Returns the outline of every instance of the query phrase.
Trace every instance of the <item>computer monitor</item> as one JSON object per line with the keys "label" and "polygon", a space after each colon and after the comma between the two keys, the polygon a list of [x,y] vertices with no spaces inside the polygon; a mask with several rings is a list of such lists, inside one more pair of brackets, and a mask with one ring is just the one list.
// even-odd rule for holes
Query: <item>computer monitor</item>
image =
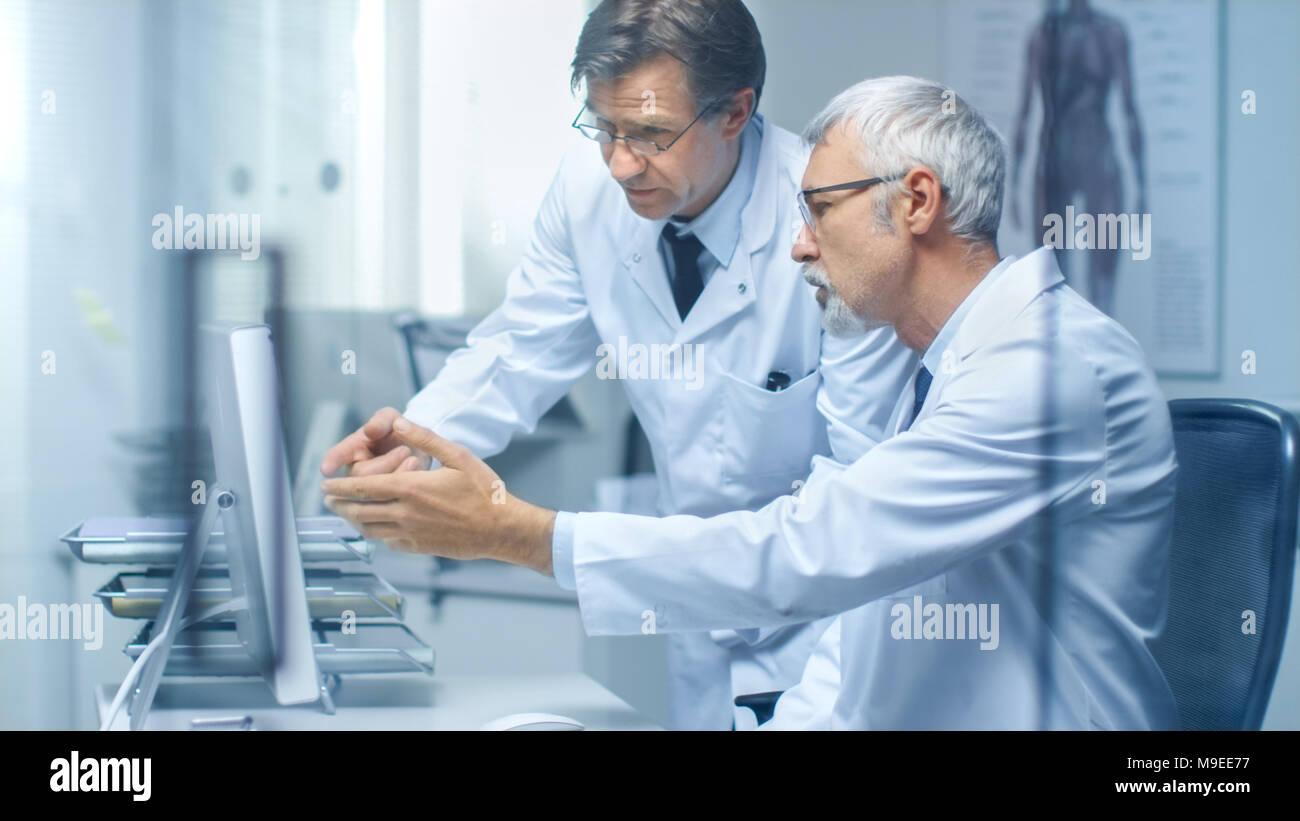
{"label": "computer monitor", "polygon": [[237,634],[280,704],[301,704],[319,699],[320,687],[282,430],[279,384],[269,326],[213,322],[200,328],[201,382],[213,448],[216,484],[234,494],[234,506],[222,511],[233,595],[246,599],[246,607],[235,615]]}

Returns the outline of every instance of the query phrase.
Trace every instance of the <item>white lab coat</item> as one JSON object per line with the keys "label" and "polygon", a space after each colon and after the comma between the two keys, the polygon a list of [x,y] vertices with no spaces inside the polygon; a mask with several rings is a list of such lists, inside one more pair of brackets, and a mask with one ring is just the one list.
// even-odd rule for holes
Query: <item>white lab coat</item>
{"label": "white lab coat", "polygon": [[[1169,577],[1168,551],[1176,468],[1168,409],[1139,347],[1128,333],[1065,285],[1049,248],[1015,261],[988,285],[961,324],[915,422],[903,432],[914,401],[911,381],[899,397],[886,439],[846,468],[821,459],[799,499],[781,498],[757,512],[656,519],[597,513],[578,515],[574,528],[573,567],[584,622],[589,634],[633,633],[641,610],[655,609],[659,630],[694,630],[811,619],[842,611],[810,659],[801,684],[782,697],[772,727],[894,728],[1168,728],[1176,726],[1175,701],[1151,651],[1164,627]],[[999,605],[997,646],[987,649],[947,628],[949,605]],[[927,639],[930,603],[942,607],[943,621]],[[914,626],[913,611],[925,619],[920,639],[907,637]]]}
{"label": "white lab coat", "polygon": [[[758,130],[761,145],[753,192],[743,210],[740,241],[728,264],[715,270],[685,321],[678,317],[658,243],[664,220],[648,221],[634,214],[592,143],[582,141],[566,154],[539,211],[521,265],[509,276],[505,301],[470,334],[468,346],[450,356],[439,376],[408,403],[407,416],[485,457],[501,451],[515,433],[533,430],[540,416],[595,364],[600,344],[696,344],[702,370],[701,380],[625,379],[623,385],[653,451],[661,512],[705,515],[759,507],[792,490],[807,476],[812,455],[830,451],[849,461],[881,439],[894,401],[917,362],[889,328],[852,341],[823,335],[816,298],[790,257],[793,235],[800,222],[795,197],[808,153],[799,138],[756,117],[747,127]],[[730,728],[734,695],[787,688],[797,682],[818,635],[829,623],[734,632],[723,618],[708,632],[670,637],[672,726],[687,728]],[[788,372],[793,382],[780,393],[762,387],[770,371]]]}

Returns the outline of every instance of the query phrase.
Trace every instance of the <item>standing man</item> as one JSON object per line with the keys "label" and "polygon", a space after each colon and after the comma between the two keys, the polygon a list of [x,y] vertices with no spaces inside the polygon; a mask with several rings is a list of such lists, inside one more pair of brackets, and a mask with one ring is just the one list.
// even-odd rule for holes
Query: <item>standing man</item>
{"label": "standing man", "polygon": [[[484,458],[504,449],[513,434],[532,430],[542,414],[597,362],[602,345],[639,344],[666,357],[624,374],[626,393],[651,446],[658,480],[660,513],[706,515],[760,507],[799,486],[814,455],[830,453],[849,462],[881,440],[892,406],[917,360],[887,327],[853,340],[828,339],[821,328],[818,304],[789,255],[793,229],[801,222],[794,200],[808,151],[799,139],[756,114],[766,72],[759,30],[741,0],[604,0],[583,27],[572,66],[574,87],[587,86],[586,104],[572,124],[593,142],[566,154],[538,214],[523,260],[508,281],[505,301],[470,334],[467,347],[452,355],[437,378],[408,403],[406,416]],[[814,623],[733,631],[724,625],[669,637],[671,726],[723,730],[733,725],[732,697],[793,686],[828,619]],[[346,464],[352,476],[408,471],[429,464],[390,429],[397,412],[386,408],[327,453],[321,468],[327,477]],[[698,372],[687,377],[679,363],[692,355]]]}
{"label": "standing man", "polygon": [[941,84],[907,77],[866,80],[835,98],[806,131],[813,149],[799,196],[806,224],[792,252],[818,286],[828,328],[845,335],[888,324],[923,359],[894,408],[887,438],[846,467],[815,472],[797,498],[781,497],[758,511],[659,518],[603,513],[555,514],[512,497],[492,506],[493,472],[461,447],[400,419],[395,431],[446,465],[423,475],[334,479],[327,482],[327,506],[399,548],[464,558],[490,556],[532,567],[575,589],[589,634],[635,633],[641,611],[651,609],[664,632],[764,625],[842,613],[824,633],[799,685],[780,698],[771,726],[873,729],[1169,729],[1178,723],[1174,698],[1152,652],[1165,626],[1176,466],[1169,411],[1140,348],[1129,333],[1067,286],[1048,247],[1018,259],[997,251],[1006,162],[1002,140],[979,114]]}

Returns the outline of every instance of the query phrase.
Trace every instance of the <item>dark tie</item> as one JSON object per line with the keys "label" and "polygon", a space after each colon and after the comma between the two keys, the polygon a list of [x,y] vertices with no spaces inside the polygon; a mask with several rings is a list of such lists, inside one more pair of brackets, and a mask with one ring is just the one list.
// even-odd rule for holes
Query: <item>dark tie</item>
{"label": "dark tie", "polygon": [[662,236],[667,242],[672,254],[673,266],[672,290],[675,303],[680,317],[684,319],[704,288],[699,267],[699,256],[704,247],[694,234],[679,236],[671,222],[664,225]]}
{"label": "dark tie", "polygon": [[932,375],[923,364],[919,370],[915,382],[915,395],[912,413],[910,420],[903,430],[910,429],[921,409],[923,405],[932,381]]}

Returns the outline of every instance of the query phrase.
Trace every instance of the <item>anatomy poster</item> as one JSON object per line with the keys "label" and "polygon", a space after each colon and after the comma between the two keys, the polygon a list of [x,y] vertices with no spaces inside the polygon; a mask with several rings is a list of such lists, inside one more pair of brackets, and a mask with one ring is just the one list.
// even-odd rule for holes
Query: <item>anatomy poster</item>
{"label": "anatomy poster", "polygon": [[1220,5],[1214,0],[953,0],[946,7],[943,80],[988,117],[1007,140],[1010,161],[999,250],[1020,255],[1042,245],[1052,246],[1071,286],[1134,333],[1155,369],[1164,374],[1210,375],[1218,372],[1219,275]]}

